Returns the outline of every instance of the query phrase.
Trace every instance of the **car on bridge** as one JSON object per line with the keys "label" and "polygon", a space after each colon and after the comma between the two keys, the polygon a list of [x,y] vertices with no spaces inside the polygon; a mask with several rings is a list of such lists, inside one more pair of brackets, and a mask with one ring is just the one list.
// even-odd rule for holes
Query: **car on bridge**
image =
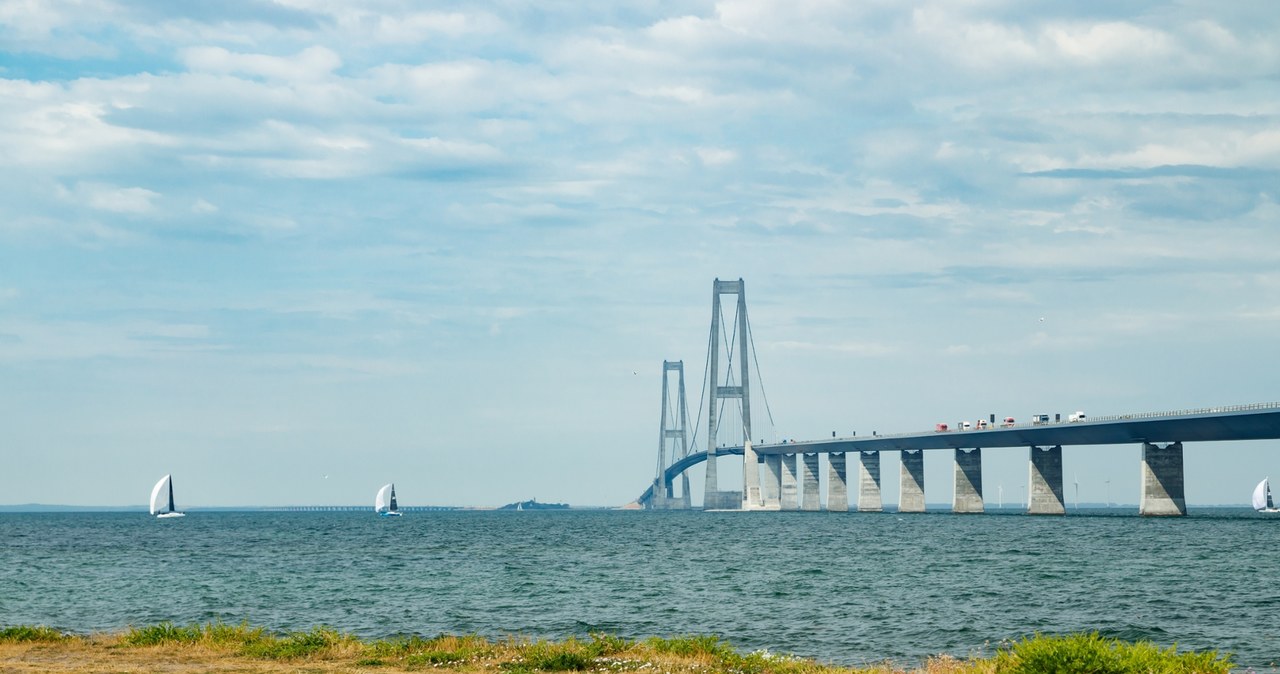
{"label": "car on bridge", "polygon": [[1037,414],[1032,416],[1033,424],[1038,425],[1045,424],[1049,423],[1049,414]]}
{"label": "car on bridge", "polygon": [[1010,416],[1005,416],[1001,425],[1004,427],[1011,427],[1015,425],[1015,419]]}
{"label": "car on bridge", "polygon": [[935,432],[944,432],[949,431],[948,424],[944,423],[936,423],[935,426]]}

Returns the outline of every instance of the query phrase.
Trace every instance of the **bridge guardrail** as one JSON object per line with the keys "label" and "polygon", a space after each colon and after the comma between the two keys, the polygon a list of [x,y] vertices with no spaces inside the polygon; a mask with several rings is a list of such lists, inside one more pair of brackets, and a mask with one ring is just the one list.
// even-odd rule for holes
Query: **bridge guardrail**
{"label": "bridge guardrail", "polygon": [[[1175,411],[1153,412],[1101,416],[1088,418],[1084,421],[1059,421],[1037,424],[1028,422],[1018,423],[1009,426],[997,425],[984,429],[971,429],[967,431],[958,431],[954,429],[943,431],[925,431],[878,434],[872,437],[881,438],[914,437],[931,433],[950,433],[963,432],[967,433],[1024,428],[1040,428],[1047,426],[1066,424],[1084,424],[1164,417],[1176,417],[1218,413],[1235,412],[1280,408],[1280,402],[1269,402],[1181,410]],[[808,444],[827,441],[825,440],[801,440],[783,444]],[[852,436],[839,439],[853,439],[858,436]]]}

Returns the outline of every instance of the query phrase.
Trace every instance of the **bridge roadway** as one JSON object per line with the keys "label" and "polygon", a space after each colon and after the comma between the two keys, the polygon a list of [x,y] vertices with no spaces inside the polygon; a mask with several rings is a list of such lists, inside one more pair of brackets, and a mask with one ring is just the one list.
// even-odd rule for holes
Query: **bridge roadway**
{"label": "bridge roadway", "polygon": [[[833,453],[945,449],[962,450],[978,448],[1027,447],[1047,447],[1081,445],[1111,445],[1280,439],[1280,403],[1254,404],[1183,411],[1110,416],[1074,422],[1024,423],[1011,426],[961,431],[922,432],[837,438],[753,445],[753,449],[758,456]],[[664,473],[668,483],[682,472],[707,460],[707,451],[700,451],[674,463]],[[743,446],[717,447],[717,455],[743,455]],[[649,503],[654,489],[652,485],[636,500],[641,504]]]}

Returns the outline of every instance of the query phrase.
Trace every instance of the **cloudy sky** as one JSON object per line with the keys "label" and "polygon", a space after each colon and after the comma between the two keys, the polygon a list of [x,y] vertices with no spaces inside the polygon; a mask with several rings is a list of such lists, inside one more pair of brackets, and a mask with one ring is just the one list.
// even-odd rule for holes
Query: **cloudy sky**
{"label": "cloudy sky", "polygon": [[[761,378],[773,424],[757,408],[756,434],[773,439],[930,429],[935,422],[1082,409],[1096,415],[1280,401],[1280,13],[1272,1],[1099,2],[750,0],[597,2],[224,1],[0,0],[0,503],[140,504],[158,477],[173,472],[180,505],[363,503],[393,479],[405,504],[497,505],[520,499],[606,505],[628,502],[650,481],[657,449],[663,359],[684,359],[694,414],[706,355],[713,278],[744,279]],[[1280,441],[1187,446],[1187,499],[1193,504],[1242,503],[1262,475],[1280,476]],[[1068,449],[1065,470],[1084,500],[1137,502],[1138,448]],[[1025,450],[988,451],[987,501],[1014,501],[1026,479]],[[928,501],[951,500],[949,457],[928,456]],[[886,501],[896,499],[897,457],[885,457]]]}

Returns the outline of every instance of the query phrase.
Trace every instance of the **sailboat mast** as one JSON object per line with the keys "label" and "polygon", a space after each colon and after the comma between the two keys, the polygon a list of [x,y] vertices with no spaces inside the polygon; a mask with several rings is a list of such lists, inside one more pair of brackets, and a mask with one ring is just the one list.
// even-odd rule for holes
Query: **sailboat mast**
{"label": "sailboat mast", "polygon": [[172,479],[170,477],[168,488],[168,512],[176,512],[174,501]]}

